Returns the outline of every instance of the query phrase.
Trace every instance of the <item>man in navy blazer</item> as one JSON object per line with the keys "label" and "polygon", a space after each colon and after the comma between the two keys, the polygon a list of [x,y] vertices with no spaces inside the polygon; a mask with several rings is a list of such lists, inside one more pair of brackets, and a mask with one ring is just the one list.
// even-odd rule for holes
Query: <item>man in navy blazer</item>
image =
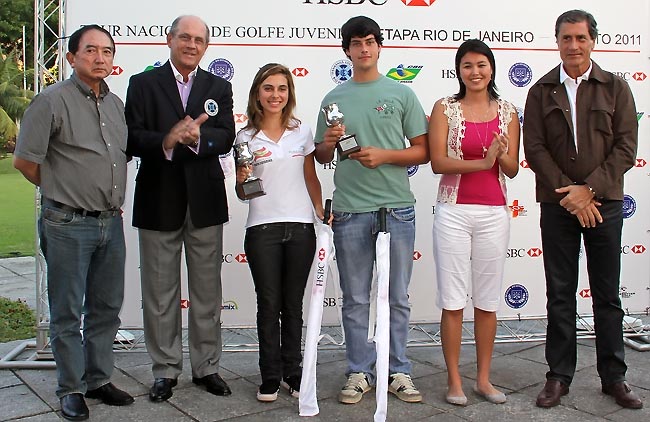
{"label": "man in navy blazer", "polygon": [[229,395],[231,390],[218,373],[222,345],[220,319],[222,300],[221,276],[222,250],[222,224],[228,220],[227,198],[219,155],[227,153],[231,149],[234,139],[233,101],[230,83],[199,68],[199,64],[209,44],[209,31],[206,23],[196,16],[180,16],[174,20],[167,38],[171,59],[162,66],[133,76],[128,87],[125,110],[128,129],[127,154],[141,158],[136,181],[133,211],[133,225],[139,229],[140,263],[145,340],[153,365],[154,382],[149,395],[151,401],[158,402],[169,399],[182,369],[181,276],[181,251],[184,245],[187,266],[189,298],[189,348],[193,382],[206,387],[207,391],[217,395]]}

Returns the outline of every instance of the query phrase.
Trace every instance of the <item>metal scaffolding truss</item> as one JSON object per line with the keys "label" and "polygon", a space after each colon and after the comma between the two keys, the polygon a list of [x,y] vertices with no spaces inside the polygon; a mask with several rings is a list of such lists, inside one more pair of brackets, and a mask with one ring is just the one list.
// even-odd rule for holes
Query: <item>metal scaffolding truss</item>
{"label": "metal scaffolding truss", "polygon": [[[34,92],[39,93],[45,86],[47,80],[62,80],[65,66],[65,55],[63,38],[62,34],[66,34],[65,19],[66,0],[34,0],[35,17],[34,34],[35,45],[34,52]],[[48,45],[47,38],[55,38],[52,43]],[[55,70],[52,66],[56,66]]]}
{"label": "metal scaffolding truss", "polygon": [[[35,15],[34,36],[35,43],[34,54],[34,92],[38,94],[46,85],[46,81],[63,80],[65,65],[64,36],[66,32],[66,21],[65,16],[66,0],[34,0]],[[44,257],[40,251],[39,238],[36,234],[36,304],[37,320],[36,347],[37,353],[49,347],[48,331],[49,327],[49,310],[47,298],[47,283],[44,269],[45,265]],[[37,189],[35,197],[37,218],[40,211],[40,194]],[[47,39],[55,40],[48,44]]]}

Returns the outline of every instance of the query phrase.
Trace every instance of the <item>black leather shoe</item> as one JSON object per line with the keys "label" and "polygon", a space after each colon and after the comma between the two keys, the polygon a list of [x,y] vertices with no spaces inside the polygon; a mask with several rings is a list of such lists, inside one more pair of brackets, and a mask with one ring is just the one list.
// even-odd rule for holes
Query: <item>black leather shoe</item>
{"label": "black leather shoe", "polygon": [[231,390],[224,380],[220,377],[218,373],[214,373],[201,378],[193,377],[192,382],[198,385],[204,385],[209,393],[220,396],[228,396],[232,394]]}
{"label": "black leather shoe", "polygon": [[569,393],[569,387],[558,380],[549,379],[546,382],[544,387],[537,397],[536,404],[538,407],[547,408],[553,407],[559,405],[561,397]]}
{"label": "black leather shoe", "polygon": [[71,393],[60,398],[60,402],[62,414],[63,417],[69,420],[78,421],[89,419],[89,411],[82,394],[80,393]]}
{"label": "black leather shoe", "polygon": [[168,400],[173,395],[172,388],[177,385],[177,380],[168,378],[156,378],[153,385],[150,390],[149,397],[152,402],[160,402]]}
{"label": "black leather shoe", "polygon": [[85,395],[86,398],[97,399],[101,400],[105,404],[113,406],[123,406],[131,404],[134,402],[134,398],[124,391],[119,389],[110,382],[96,389],[87,391]]}
{"label": "black leather shoe", "polygon": [[625,408],[634,409],[642,409],[643,404],[639,397],[632,391],[626,382],[623,381],[611,384],[602,386],[602,392],[615,398],[616,403]]}

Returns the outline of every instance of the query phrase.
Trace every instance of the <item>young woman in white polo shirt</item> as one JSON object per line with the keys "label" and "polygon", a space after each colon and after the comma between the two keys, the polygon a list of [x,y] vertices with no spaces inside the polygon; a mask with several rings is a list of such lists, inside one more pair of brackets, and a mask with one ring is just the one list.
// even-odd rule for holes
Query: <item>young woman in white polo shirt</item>
{"label": "young woman in white polo shirt", "polygon": [[237,135],[235,144],[246,142],[254,158],[252,166],[238,167],[236,192],[243,199],[242,183],[250,173],[262,179],[265,195],[250,199],[244,247],[255,287],[257,299],[257,326],[260,352],[259,363],[262,381],[256,396],[261,401],[275,401],[281,384],[293,397],[298,397],[301,378],[302,301],[315,250],[314,211],[319,219],[323,218],[321,186],[316,174],[313,153],[315,149],[311,129],[294,116],[296,101],[292,75],[286,66],[270,62],[258,71],[250,89],[247,109],[248,123]]}

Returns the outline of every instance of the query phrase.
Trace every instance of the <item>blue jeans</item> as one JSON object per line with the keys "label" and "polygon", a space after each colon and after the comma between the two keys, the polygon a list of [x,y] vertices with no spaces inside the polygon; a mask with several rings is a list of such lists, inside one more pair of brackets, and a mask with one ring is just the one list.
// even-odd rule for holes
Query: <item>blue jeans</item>
{"label": "blue jeans", "polygon": [[[96,218],[72,213],[50,206],[43,206],[39,224],[41,245],[47,264],[48,294],[50,313],[50,335],[52,350],[57,366],[58,389],[56,393],[59,398],[72,393],[84,393],[110,382],[114,362],[112,348],[115,336],[120,324],[119,313],[123,302],[124,282],[125,246],[122,217],[119,212],[106,212]],[[80,332],[83,314],[83,338]]]}
{"label": "blue jeans", "polygon": [[316,245],[314,225],[310,223],[280,222],[281,223],[262,224],[247,228],[244,247],[255,287],[257,298],[257,326],[259,342],[259,363],[262,381],[279,381],[284,377],[301,376],[301,369],[302,307],[305,288],[314,256]]}
{"label": "blue jeans", "polygon": [[[369,320],[370,294],[375,256],[375,243],[379,228],[378,211],[363,213],[334,212],[333,232],[337,263],[343,295],[343,305],[342,312],[345,335],[348,369],[346,375],[356,372],[364,372],[373,384],[375,379],[374,368],[376,357],[375,344],[367,341]],[[406,355],[406,349],[410,311],[408,299],[408,288],[412,272],[415,235],[415,211],[413,206],[396,209],[389,209],[387,215],[387,229],[390,233],[390,288],[389,292],[390,314],[390,350],[389,369],[391,374],[397,372],[411,374],[411,364]]]}

